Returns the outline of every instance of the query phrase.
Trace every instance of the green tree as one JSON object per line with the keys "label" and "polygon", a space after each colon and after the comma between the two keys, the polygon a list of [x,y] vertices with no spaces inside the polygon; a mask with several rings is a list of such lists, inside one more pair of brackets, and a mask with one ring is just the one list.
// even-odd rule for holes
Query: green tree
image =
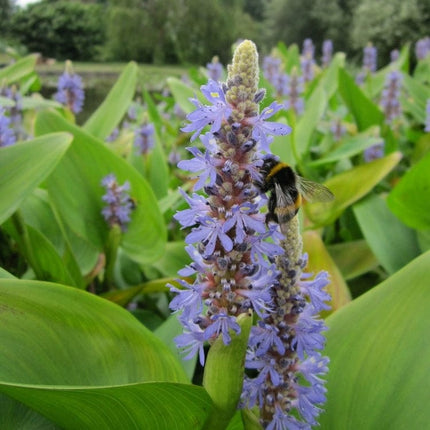
{"label": "green tree", "polygon": [[351,39],[350,30],[354,14],[357,6],[360,4],[361,0],[315,0],[313,8],[311,13],[314,19],[318,21],[320,26],[323,30],[323,35],[324,39],[331,39],[333,42],[335,50],[346,52],[351,54],[353,50],[351,46]]}
{"label": "green tree", "polygon": [[3,31],[8,29],[9,25],[10,15],[11,17],[12,9],[13,5],[11,0],[0,0],[0,27]]}
{"label": "green tree", "polygon": [[83,60],[93,60],[96,55],[104,37],[104,10],[102,6],[94,4],[83,4],[76,2],[46,0],[41,2],[32,4],[14,14],[11,21],[11,32],[14,37],[27,47],[30,51],[39,52],[46,56],[60,59]]}
{"label": "green tree", "polygon": [[301,45],[304,39],[311,38],[316,43],[321,42],[324,37],[324,30],[319,21],[314,17],[313,12],[315,4],[315,0],[272,0],[266,3],[266,8],[264,25],[265,31],[265,39],[269,49],[279,41],[283,41],[287,45],[294,43]]}
{"label": "green tree", "polygon": [[412,42],[422,37],[427,35],[430,27],[430,6],[428,0],[410,0],[406,2],[402,0],[392,0],[388,2],[384,0],[363,0],[361,4],[357,7],[355,16],[352,22],[351,39],[353,46],[357,48],[365,46],[368,41],[371,41],[378,49],[380,56],[386,62],[392,49],[400,47],[407,42]]}

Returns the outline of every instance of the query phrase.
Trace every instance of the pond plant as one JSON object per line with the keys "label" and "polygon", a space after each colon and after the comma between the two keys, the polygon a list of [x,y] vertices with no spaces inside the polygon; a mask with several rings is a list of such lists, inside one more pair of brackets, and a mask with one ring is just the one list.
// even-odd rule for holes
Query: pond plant
{"label": "pond plant", "polygon": [[[85,83],[68,63],[54,100],[42,98],[33,54],[0,69],[0,340],[0,428],[75,429],[311,429],[424,429],[429,423],[428,325],[430,256],[430,199],[430,135],[429,131],[430,57],[425,40],[399,48],[389,65],[377,69],[377,47],[370,43],[363,52],[363,68],[357,72],[328,40],[319,55],[313,41],[307,38],[302,48],[277,44],[266,59],[259,59],[255,44],[247,39],[236,45],[231,63],[225,71],[215,55],[205,67],[193,68],[184,80],[170,77],[162,93],[148,93],[135,62],[128,63],[103,102],[84,123],[78,123],[75,114],[83,107]],[[331,199],[312,198],[305,184],[330,193]]]}

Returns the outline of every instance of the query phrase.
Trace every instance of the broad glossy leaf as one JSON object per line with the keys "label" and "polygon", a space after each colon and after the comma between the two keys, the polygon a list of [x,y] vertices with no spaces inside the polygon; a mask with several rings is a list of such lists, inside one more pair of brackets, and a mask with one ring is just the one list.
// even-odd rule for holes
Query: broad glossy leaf
{"label": "broad glossy leaf", "polygon": [[430,229],[430,201],[428,197],[430,186],[430,153],[428,153],[402,177],[388,196],[388,205],[395,215],[407,225],[413,228],[425,230]]}
{"label": "broad glossy leaf", "polygon": [[190,359],[186,360],[184,358],[184,353],[180,352],[175,343],[174,340],[175,337],[183,333],[184,329],[180,323],[178,319],[178,315],[173,314],[162,324],[154,331],[154,335],[161,339],[171,352],[177,359],[181,364],[189,380],[191,381],[193,377],[197,360],[197,355]]}
{"label": "broad glossy leaf", "polygon": [[166,249],[164,255],[158,260],[151,265],[158,269],[163,276],[177,277],[178,271],[182,269],[185,265],[190,264],[190,257],[185,250],[185,245],[183,241],[178,241],[174,242],[167,242]]}
{"label": "broad glossy leaf", "polygon": [[134,260],[142,263],[157,259],[163,251],[166,238],[165,226],[153,193],[147,182],[126,161],[112,153],[109,149],[98,140],[78,127],[68,122],[54,112],[43,111],[38,115],[35,128],[38,134],[43,134],[52,130],[67,130],[74,135],[73,143],[68,153],[52,174],[48,182],[48,190],[59,212],[75,233],[90,242],[102,251],[109,229],[101,213],[103,205],[101,198],[105,191],[101,184],[101,180],[110,173],[114,173],[121,185],[128,179],[131,187],[130,194],[136,202],[136,207],[131,216],[131,220],[127,230],[123,235],[121,245],[124,251]]}
{"label": "broad glossy leaf", "polygon": [[323,87],[318,87],[312,94],[310,98],[306,102],[305,111],[298,121],[295,132],[294,137],[297,153],[300,159],[309,151],[312,135],[316,127],[325,111],[327,104],[327,97]]}
{"label": "broad glossy leaf", "polygon": [[159,278],[154,280],[143,283],[139,285],[123,289],[117,290],[113,290],[102,294],[102,298],[103,297],[123,307],[130,303],[137,295],[142,294],[147,294],[157,292],[168,292],[169,290],[167,286],[168,283],[172,283],[176,285],[176,278]]}
{"label": "broad glossy leaf", "polygon": [[430,380],[429,367],[430,345],[428,341],[429,325],[428,311],[430,307],[430,291],[428,287],[430,260],[430,254],[428,251],[382,283],[335,313],[328,318],[327,346],[325,352],[330,358],[327,391],[328,400],[320,420],[321,430],[340,430],[349,429],[372,430],[386,429],[395,430],[427,428],[430,420],[430,410],[427,405],[430,394]]}
{"label": "broad glossy leaf", "polygon": [[403,109],[411,114],[418,121],[423,124],[425,123],[426,113],[426,105],[427,101],[430,97],[430,88],[422,83],[421,83],[404,72],[403,76],[403,80],[402,84],[404,88],[405,95],[402,96],[401,100]]}
{"label": "broad glossy leaf", "polygon": [[15,212],[25,197],[29,195],[52,171],[56,166],[64,155],[72,140],[71,134],[63,133],[55,133],[0,149],[0,224]]}
{"label": "broad glossy leaf", "polygon": [[353,79],[344,69],[340,68],[339,71],[339,91],[345,103],[355,119],[359,130],[362,131],[373,125],[380,125],[384,120],[384,115],[377,105],[372,102],[355,83]]}
{"label": "broad glossy leaf", "polygon": [[201,92],[195,90],[180,80],[173,77],[167,78],[167,83],[172,94],[176,102],[184,112],[188,114],[196,109],[196,106],[189,101],[190,98],[196,98],[200,97],[196,94]]}
{"label": "broad glossy leaf", "polygon": [[339,52],[334,55],[334,56],[328,68],[324,72],[324,74],[320,81],[319,85],[323,87],[327,96],[327,99],[330,99],[335,93],[338,87],[338,73],[339,69],[344,67],[345,61],[345,53]]}
{"label": "broad glossy leaf", "polygon": [[203,384],[214,403],[215,407],[206,424],[206,429],[217,430],[224,430],[236,411],[242,389],[244,373],[245,354],[246,352],[250,330],[252,325],[252,315],[242,314],[238,317],[237,321],[241,328],[241,332],[237,335],[232,333],[232,339],[229,345],[224,345],[221,335],[211,346],[206,360],[203,380]]}
{"label": "broad glossy leaf", "polygon": [[84,126],[85,131],[103,140],[110,135],[120,122],[130,105],[135,93],[135,89],[136,85],[138,68],[136,63],[130,61],[105,99],[98,108],[87,121]]}
{"label": "broad glossy leaf", "polygon": [[326,289],[331,294],[331,311],[335,311],[350,302],[351,296],[347,285],[339,269],[327,250],[318,232],[314,231],[305,231],[303,234],[303,238],[304,250],[309,256],[308,264],[306,268],[306,272],[316,274],[323,270],[328,272],[330,282]]}
{"label": "broad glossy leaf", "polygon": [[364,196],[397,165],[400,160],[402,155],[398,152],[394,152],[380,159],[355,167],[352,169],[341,173],[329,179],[325,184],[335,195],[335,199],[329,203],[319,203],[307,204],[305,208],[308,218],[317,225],[327,225],[336,219],[343,211],[346,208]]}
{"label": "broad glossy leaf", "polygon": [[[0,390],[46,416],[65,429],[83,429],[106,428],[118,429],[139,428],[180,428],[187,429],[190,422],[203,422],[211,403],[202,388],[179,384],[187,380],[178,362],[169,351],[167,347],[139,323],[129,312],[95,295],[61,285],[42,282],[1,279],[0,284],[0,335],[4,352],[0,358]],[[173,418],[179,422],[178,427],[171,423]],[[179,404],[172,397],[179,399]]]}
{"label": "broad glossy leaf", "polygon": [[387,272],[391,274],[397,271],[420,254],[416,233],[405,225],[389,210],[385,199],[379,196],[373,196],[363,201],[359,202],[353,206],[354,213],[366,240],[373,252]]}
{"label": "broad glossy leaf", "polygon": [[106,300],[86,292],[57,284],[43,282],[2,279],[0,283],[0,302],[4,311],[0,313],[0,335],[4,351],[0,358],[0,381],[26,384],[61,385],[115,385],[148,381],[171,381],[182,382],[186,380],[178,363],[163,344],[157,339],[124,309]]}
{"label": "broad glossy leaf", "polygon": [[64,262],[52,243],[39,231],[28,225],[25,226],[27,236],[28,244],[31,249],[31,258],[28,254],[25,242],[12,222],[8,221],[5,224],[5,229],[17,243],[22,253],[26,257],[36,276],[40,280],[56,282],[71,286],[82,287],[82,278],[80,283],[76,282],[69,272]]}
{"label": "broad glossy leaf", "polygon": [[[46,246],[42,247],[47,252],[46,259],[41,260],[44,264],[41,265],[40,270],[44,270],[51,267],[49,254],[53,252],[55,253],[52,258],[54,262],[61,256],[59,263],[64,266],[60,272],[61,274],[64,270],[68,273],[67,277],[61,277],[41,278],[44,280],[50,280],[68,285],[75,285],[84,288],[84,283],[82,273],[71,247],[69,236],[61,221],[53,209],[47,191],[43,189],[36,188],[33,193],[24,200],[20,207],[20,211],[24,222],[33,228],[36,232],[30,235],[30,239],[38,237]],[[79,247],[79,253],[83,251],[84,246]],[[33,249],[38,249],[38,246],[33,245]],[[36,260],[39,260],[39,256],[35,255]],[[72,276],[72,282],[68,277]],[[51,273],[49,269],[47,273]]]}
{"label": "broad glossy leaf", "polygon": [[12,279],[16,278],[13,275],[4,269],[0,267],[0,278]]}
{"label": "broad glossy leaf", "polygon": [[154,125],[154,147],[146,154],[142,154],[135,152],[131,154],[132,164],[141,172],[142,172],[150,184],[153,191],[158,199],[165,197],[168,191],[169,173],[166,156],[161,141],[161,119],[155,105],[150,96],[145,90],[144,93],[145,102],[148,107],[149,119]]}
{"label": "broad glossy leaf", "polygon": [[0,383],[0,391],[24,403],[42,414],[66,430],[92,430],[96,429],[117,430],[142,429],[165,430],[177,430],[202,429],[206,418],[211,408],[211,400],[203,388],[191,385],[167,383],[168,382],[132,384],[109,387],[62,387],[21,385],[17,384],[9,385]]}
{"label": "broad glossy leaf", "polygon": [[365,240],[356,240],[332,245],[327,248],[336,265],[341,272],[345,280],[352,279],[377,267],[379,263],[378,260],[372,252],[369,246]]}
{"label": "broad glossy leaf", "polygon": [[0,69],[0,81],[2,84],[9,85],[18,81],[24,77],[30,74],[34,69],[36,63],[37,57],[36,53],[23,58],[18,60],[12,64]]}
{"label": "broad glossy leaf", "polygon": [[0,392],[0,428],[13,430],[17,429],[28,430],[60,430],[60,427],[59,427],[42,415],[33,410],[22,403]]}
{"label": "broad glossy leaf", "polygon": [[367,148],[381,142],[381,138],[376,138],[369,135],[373,132],[367,133],[361,133],[355,136],[346,139],[342,141],[338,147],[323,157],[307,164],[311,166],[315,166],[335,162],[345,158],[351,157],[361,153]]}

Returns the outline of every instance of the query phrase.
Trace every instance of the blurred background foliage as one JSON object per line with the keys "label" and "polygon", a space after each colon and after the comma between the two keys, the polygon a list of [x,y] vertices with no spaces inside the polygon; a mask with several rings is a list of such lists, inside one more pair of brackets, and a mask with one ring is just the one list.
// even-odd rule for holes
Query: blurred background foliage
{"label": "blurred background foliage", "polygon": [[383,65],[388,61],[391,50],[425,36],[430,25],[430,2],[426,0],[392,0],[388,2],[380,0],[156,0],[42,0],[22,8],[18,7],[15,0],[0,0],[0,27],[3,31],[0,37],[9,44],[24,46],[28,51],[41,53],[44,57],[82,61],[134,61],[159,64],[200,64],[208,62],[215,52],[223,63],[227,63],[231,55],[231,45],[240,38],[254,39],[263,55],[280,41],[288,45],[295,43],[301,44],[305,38],[311,38],[318,47],[324,39],[332,39],[336,50],[344,52],[359,63],[362,47],[371,40],[379,51],[379,60]]}

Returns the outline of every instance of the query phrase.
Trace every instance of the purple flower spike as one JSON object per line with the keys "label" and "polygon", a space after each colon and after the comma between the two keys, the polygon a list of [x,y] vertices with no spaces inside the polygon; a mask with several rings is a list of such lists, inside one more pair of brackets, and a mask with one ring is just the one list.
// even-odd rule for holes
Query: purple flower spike
{"label": "purple flower spike", "polygon": [[322,60],[322,65],[325,69],[326,68],[328,67],[332,59],[333,51],[333,42],[330,40],[324,40],[322,47],[322,53],[323,51]]}
{"label": "purple flower spike", "polygon": [[59,77],[58,84],[58,91],[54,95],[55,100],[64,105],[68,107],[71,111],[75,113],[79,113],[82,109],[84,101],[85,96],[83,88],[82,78],[78,75],[70,71],[71,67],[71,62],[66,63],[66,71]]}
{"label": "purple flower spike", "polygon": [[138,149],[138,154],[146,154],[153,148],[154,144],[154,126],[151,122],[138,127],[135,131],[134,144]]}
{"label": "purple flower spike", "polygon": [[[242,406],[260,406],[260,421],[264,428],[281,429],[308,429],[317,424],[317,418],[326,399],[324,381],[321,377],[326,373],[328,360],[318,352],[324,347],[325,339],[322,333],[326,328],[324,322],[317,317],[318,311],[330,308],[326,303],[331,298],[324,289],[328,282],[326,272],[320,272],[313,280],[311,275],[301,273],[307,262],[307,255],[300,256],[301,242],[299,238],[297,218],[293,218],[284,228],[287,239],[280,242],[286,252],[276,258],[276,265],[280,272],[276,282],[269,281],[274,311],[265,313],[256,327],[252,328],[248,344],[246,368],[258,370],[258,374],[254,379],[246,378],[241,399]],[[301,383],[304,378],[307,383]]]}
{"label": "purple flower spike", "polygon": [[[173,310],[181,313],[180,320],[187,332],[179,338],[178,344],[190,356],[199,353],[202,361],[202,342],[222,337],[224,343],[229,344],[232,338],[241,331],[236,317],[253,309],[261,317],[272,310],[270,288],[277,280],[277,272],[270,260],[283,250],[277,245],[279,232],[267,227],[260,211],[266,200],[254,183],[262,178],[259,171],[263,162],[262,145],[268,150],[269,134],[286,134],[290,129],[287,125],[266,121],[283,106],[274,103],[259,114],[259,105],[265,93],[258,89],[258,57],[253,42],[245,41],[237,47],[238,52],[229,68],[227,83],[221,84],[212,79],[200,88],[208,104],[204,105],[193,99],[196,110],[187,116],[189,123],[181,130],[193,133],[191,141],[199,137],[205,149],[187,148],[192,155],[192,159],[179,161],[178,167],[192,173],[195,180],[194,190],[201,190],[202,194],[194,193],[190,196],[181,191],[189,207],[174,216],[183,228],[191,228],[185,239],[187,251],[193,261],[178,272],[182,276],[196,276],[193,285],[180,282],[181,287],[170,289],[175,295],[170,305]],[[210,126],[209,132],[202,134],[205,126]]]}
{"label": "purple flower spike", "polygon": [[102,196],[102,200],[107,204],[102,210],[102,214],[111,228],[115,225],[119,225],[122,231],[126,231],[128,223],[131,221],[130,215],[134,208],[134,204],[129,194],[130,188],[129,182],[127,181],[120,187],[114,174],[110,174],[102,179],[101,185],[105,187],[106,193]]}
{"label": "purple flower spike", "polygon": [[214,81],[220,81],[222,77],[223,73],[223,67],[219,60],[217,56],[215,56],[212,60],[212,62],[207,64],[206,66],[209,78],[210,79]]}
{"label": "purple flower spike", "polygon": [[0,109],[0,147],[4,147],[8,146],[13,145],[16,141],[15,135],[13,131],[10,127],[10,122],[11,124],[10,118],[5,115],[5,111],[1,106]]}

